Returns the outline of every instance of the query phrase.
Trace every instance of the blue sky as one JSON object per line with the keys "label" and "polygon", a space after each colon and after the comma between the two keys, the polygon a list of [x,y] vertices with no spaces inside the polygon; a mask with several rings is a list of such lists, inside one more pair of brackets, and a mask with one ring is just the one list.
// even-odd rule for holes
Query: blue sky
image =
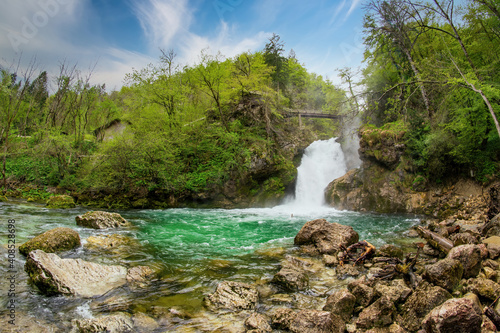
{"label": "blue sky", "polygon": [[150,0],[0,0],[0,64],[9,68],[20,57],[25,64],[35,56],[39,68],[57,74],[59,64],[64,61],[69,64],[75,64],[84,72],[96,64],[92,77],[93,83],[106,83],[108,90],[118,89],[122,86],[125,74],[158,60],[159,48],[175,50],[179,64],[194,64],[198,61],[201,50],[209,47],[212,53],[220,52],[227,57],[232,57],[242,52],[262,50],[273,33],[278,33],[285,44],[286,54],[293,48],[298,59],[309,70],[339,83],[336,70],[346,66],[356,68],[360,66],[363,54],[362,35],[362,21],[363,13],[361,0]]}

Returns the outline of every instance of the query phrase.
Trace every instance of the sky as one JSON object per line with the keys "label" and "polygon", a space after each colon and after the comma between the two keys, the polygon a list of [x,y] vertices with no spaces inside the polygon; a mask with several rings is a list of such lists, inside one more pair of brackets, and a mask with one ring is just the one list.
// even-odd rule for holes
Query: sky
{"label": "sky", "polygon": [[221,54],[228,58],[246,51],[253,52],[263,50],[273,33],[277,33],[285,44],[285,56],[293,49],[297,58],[309,70],[340,85],[336,69],[345,67],[358,68],[363,58],[362,27],[363,10],[361,0],[0,0],[0,66],[14,69],[19,61],[24,65],[34,61],[39,69],[57,76],[60,64],[75,65],[84,73],[92,72],[91,82],[105,84],[108,91],[120,89],[124,84],[124,75],[152,63],[158,63],[160,49],[175,51],[177,62],[182,65],[193,65],[198,62],[201,51],[208,48],[208,52]]}

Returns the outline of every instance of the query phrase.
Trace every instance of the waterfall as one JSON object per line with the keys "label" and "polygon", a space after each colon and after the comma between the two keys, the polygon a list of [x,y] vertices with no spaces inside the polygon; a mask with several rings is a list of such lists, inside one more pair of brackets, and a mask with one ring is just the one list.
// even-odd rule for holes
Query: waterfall
{"label": "waterfall", "polygon": [[332,138],[328,140],[321,140],[313,142],[305,151],[300,165],[297,170],[297,180],[294,204],[292,205],[307,208],[322,207],[325,203],[324,192],[329,183],[335,179],[344,175],[347,170],[343,152],[340,144],[336,142],[336,138]]}

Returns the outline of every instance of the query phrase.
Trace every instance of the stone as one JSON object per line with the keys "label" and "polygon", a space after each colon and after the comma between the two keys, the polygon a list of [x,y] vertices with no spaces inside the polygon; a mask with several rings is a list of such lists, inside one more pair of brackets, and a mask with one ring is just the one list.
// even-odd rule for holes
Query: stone
{"label": "stone", "polygon": [[296,333],[336,333],[334,332],[343,333],[345,329],[345,323],[339,316],[327,311],[311,310],[306,309],[299,311],[289,326],[289,331]]}
{"label": "stone", "polygon": [[147,286],[151,283],[153,277],[154,277],[155,273],[150,267],[144,266],[136,266],[129,269],[127,273],[126,279],[129,285],[132,289],[143,288]]}
{"label": "stone", "polygon": [[64,294],[69,294],[84,297],[90,297],[99,296],[126,283],[127,268],[120,266],[110,266],[102,265],[78,259],[62,259],[55,254],[45,252],[41,250],[36,250],[29,253],[26,261],[25,268],[31,279],[41,292],[47,295]]}
{"label": "stone", "polygon": [[112,213],[101,211],[91,211],[81,215],[80,215],[75,218],[77,225],[97,229],[127,227],[132,225],[126,220],[118,213]]}
{"label": "stone", "polygon": [[444,289],[438,286],[433,286],[426,281],[422,281],[408,298],[402,306],[400,313],[401,315],[398,319],[398,324],[410,331],[417,331],[420,327],[422,321],[430,311],[452,297],[450,293]]}
{"label": "stone", "polygon": [[356,297],[356,305],[359,305],[364,307],[368,306],[371,302],[374,296],[374,289],[364,284],[359,284],[350,289],[350,290],[352,294]]}
{"label": "stone", "polygon": [[377,249],[376,254],[377,255],[383,257],[395,257],[401,259],[403,259],[404,254],[403,250],[399,247],[391,244],[386,244]]}
{"label": "stone", "polygon": [[271,319],[271,323],[273,328],[276,329],[286,330],[290,330],[291,323],[296,319],[297,313],[292,310],[293,309],[287,308],[277,308],[273,313]]}
{"label": "stone", "polygon": [[267,332],[272,332],[272,329],[269,323],[269,318],[266,316],[262,314],[254,312],[245,320],[245,326],[247,330],[257,330],[257,331],[262,333]]}
{"label": "stone", "polygon": [[59,227],[45,232],[37,236],[26,242],[19,247],[19,252],[25,256],[27,256],[32,250],[41,250],[47,253],[51,253],[65,251],[73,249],[81,245],[80,237],[77,231],[69,228]]}
{"label": "stone", "polygon": [[433,309],[424,319],[422,323],[422,327],[427,332],[454,333],[480,333],[483,320],[481,308],[472,300],[468,298],[453,298],[446,301],[441,305]]}
{"label": "stone", "polygon": [[327,298],[325,306],[323,307],[323,311],[329,311],[338,315],[346,322],[347,322],[351,319],[356,301],[356,297],[346,289],[342,289],[337,291],[332,294]]}
{"label": "stone", "polygon": [[135,313],[132,318],[133,323],[138,332],[152,332],[158,329],[160,326],[155,319],[141,312],[137,313]]}
{"label": "stone", "polygon": [[360,313],[356,322],[357,327],[367,329],[375,327],[382,327],[387,326],[393,323],[393,318],[396,312],[396,308],[391,300],[386,296],[382,296],[377,300],[369,306],[363,309]]}
{"label": "stone", "polygon": [[114,253],[119,253],[139,247],[140,243],[136,240],[130,237],[118,234],[112,234],[108,235],[101,235],[89,236],[84,246],[89,249],[93,250],[102,251],[102,250],[107,251]]}
{"label": "stone", "polygon": [[71,333],[100,333],[104,332],[109,333],[116,333],[135,332],[133,323],[130,315],[122,312],[118,312],[118,313],[111,315],[100,316],[95,318],[87,319],[74,319],[72,322],[73,327]]}
{"label": "stone", "polygon": [[468,232],[465,232],[461,233],[456,233],[449,236],[449,238],[454,244],[454,246],[457,246],[467,244],[478,244],[479,242],[478,237]]}
{"label": "stone", "polygon": [[339,263],[338,257],[333,255],[329,255],[325,254],[324,256],[323,254],[323,263],[328,267],[334,267],[338,265]]}
{"label": "stone", "polygon": [[422,277],[431,283],[441,287],[451,292],[457,287],[459,283],[462,278],[464,269],[460,261],[454,259],[446,258],[439,261],[434,264],[425,266],[425,271]]}
{"label": "stone", "polygon": [[500,255],[500,237],[498,236],[492,236],[487,238],[481,243],[486,244],[488,250],[489,256],[489,258],[494,259],[498,258]]}
{"label": "stone", "polygon": [[463,273],[463,278],[467,279],[468,278],[476,277],[480,271],[482,258],[481,253],[481,248],[477,245],[461,245],[452,248],[448,253],[447,258],[459,260],[462,264],[464,270]]}
{"label": "stone", "polygon": [[394,304],[403,303],[412,292],[412,291],[406,284],[403,279],[396,279],[389,281],[382,281],[384,280],[379,281],[375,284],[374,289],[375,297],[380,297],[385,296],[389,298]]}
{"label": "stone", "polygon": [[223,281],[217,285],[217,287],[214,293],[209,295],[204,298],[204,305],[212,311],[224,310],[232,312],[255,309],[258,299],[258,292],[255,287],[245,283],[230,281]]}
{"label": "stone", "polygon": [[301,291],[307,289],[309,282],[308,276],[306,272],[293,269],[286,268],[282,268],[279,272],[275,274],[272,280],[272,283],[277,285],[286,291]]}
{"label": "stone", "polygon": [[362,266],[347,264],[343,264],[345,265],[339,265],[334,269],[336,269],[336,273],[339,279],[344,279],[350,276],[353,277],[359,276],[365,270]]}
{"label": "stone", "polygon": [[313,245],[316,250],[319,254],[337,254],[340,250],[340,245],[347,247],[352,244],[356,243],[359,239],[359,235],[352,227],[343,225],[336,223],[330,223],[323,219],[317,219],[306,223],[301,229],[295,237],[294,244],[299,246],[306,245]]}
{"label": "stone", "polygon": [[467,284],[465,288],[466,292],[471,292],[475,294],[481,298],[491,301],[495,300],[500,294],[500,285],[492,280],[481,278],[472,278],[467,280]]}
{"label": "stone", "polygon": [[49,198],[46,204],[47,208],[58,209],[62,209],[75,208],[76,206],[74,200],[71,196],[67,195],[57,195]]}
{"label": "stone", "polygon": [[485,224],[482,229],[482,234],[486,237],[496,236],[500,236],[500,214],[495,215],[490,221]]}

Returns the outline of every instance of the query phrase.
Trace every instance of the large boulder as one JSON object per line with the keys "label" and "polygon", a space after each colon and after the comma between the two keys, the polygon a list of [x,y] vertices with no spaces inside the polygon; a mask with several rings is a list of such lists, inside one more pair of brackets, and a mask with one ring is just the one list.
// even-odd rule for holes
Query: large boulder
{"label": "large boulder", "polygon": [[298,333],[343,333],[345,329],[345,323],[339,316],[331,312],[326,311],[310,310],[305,309],[298,312],[297,315],[291,323],[289,329],[291,332]]}
{"label": "large boulder", "polygon": [[258,292],[255,287],[245,283],[230,281],[224,281],[219,283],[214,293],[209,295],[204,298],[204,302],[205,306],[213,311],[222,310],[235,312],[236,311],[254,309],[258,301]]}
{"label": "large boulder", "polygon": [[308,286],[309,282],[309,278],[307,273],[302,270],[293,269],[284,267],[286,268],[281,268],[279,272],[274,275],[272,282],[282,288],[283,290],[292,292],[305,290]]}
{"label": "large boulder", "polygon": [[387,297],[395,304],[403,303],[408,297],[412,292],[412,291],[406,284],[403,279],[396,279],[388,281],[381,280],[376,283],[373,288],[374,289],[375,297],[380,297],[384,296]]}
{"label": "large boulder", "polygon": [[468,278],[476,277],[481,269],[481,264],[482,260],[481,249],[478,245],[461,245],[452,248],[447,255],[447,258],[451,259],[455,259],[461,262],[463,269],[463,278],[467,279]]}
{"label": "large boulder", "polygon": [[85,261],[80,259],[62,259],[55,254],[45,252],[41,250],[36,250],[29,253],[26,261],[25,268],[31,279],[41,292],[47,295],[64,294],[70,294],[83,297],[90,297],[99,296],[126,283],[127,269],[122,266],[107,266]]}
{"label": "large boulder", "polygon": [[303,245],[312,247],[313,250],[321,254],[335,254],[339,252],[341,244],[346,247],[359,241],[359,235],[352,227],[343,225],[336,223],[330,223],[323,219],[317,219],[306,223],[297,234],[294,240],[295,245],[303,246]]}
{"label": "large boulder", "polygon": [[444,289],[438,286],[434,286],[423,280],[402,306],[400,314],[402,314],[398,321],[400,325],[410,331],[417,331],[420,327],[422,321],[430,311],[452,297],[450,293]]}
{"label": "large boulder", "polygon": [[451,292],[457,287],[463,275],[463,267],[460,261],[450,258],[446,258],[441,260],[434,264],[426,266],[426,269],[423,275],[423,278],[432,283],[446,289]]}
{"label": "large boulder", "polygon": [[350,320],[353,312],[356,301],[356,297],[346,289],[342,289],[330,295],[327,299],[325,306],[323,307],[323,311],[329,311],[333,313],[338,314],[346,323]]}
{"label": "large boulder", "polygon": [[118,213],[112,213],[101,211],[91,211],[86,213],[75,218],[77,225],[97,229],[112,228],[125,227],[132,225],[126,220]]}
{"label": "large boulder", "polygon": [[76,206],[74,200],[71,196],[67,195],[57,195],[49,198],[46,204],[47,208],[58,209],[62,209],[75,208]]}
{"label": "large boulder", "polygon": [[79,233],[72,229],[63,227],[59,227],[45,232],[35,237],[23,244],[19,248],[19,252],[26,256],[33,250],[43,250],[44,252],[51,253],[70,250],[81,245]]}
{"label": "large boulder", "polygon": [[381,327],[388,326],[393,323],[393,319],[396,313],[396,308],[391,300],[386,296],[382,296],[377,300],[369,306],[363,309],[358,318],[356,322],[357,327],[367,329],[375,327]]}
{"label": "large boulder", "polygon": [[482,299],[484,299],[490,302],[496,299],[500,293],[500,285],[492,280],[481,278],[472,278],[467,280],[467,283],[465,289],[466,291],[474,293]]}
{"label": "large boulder", "polygon": [[480,333],[483,320],[481,308],[470,298],[454,298],[446,301],[441,305],[433,309],[424,319],[422,323],[423,329],[427,332],[454,333]]}
{"label": "large boulder", "polygon": [[294,321],[297,316],[296,312],[289,308],[277,308],[273,313],[271,319],[272,326],[274,329],[285,330],[290,330],[291,323]]}

